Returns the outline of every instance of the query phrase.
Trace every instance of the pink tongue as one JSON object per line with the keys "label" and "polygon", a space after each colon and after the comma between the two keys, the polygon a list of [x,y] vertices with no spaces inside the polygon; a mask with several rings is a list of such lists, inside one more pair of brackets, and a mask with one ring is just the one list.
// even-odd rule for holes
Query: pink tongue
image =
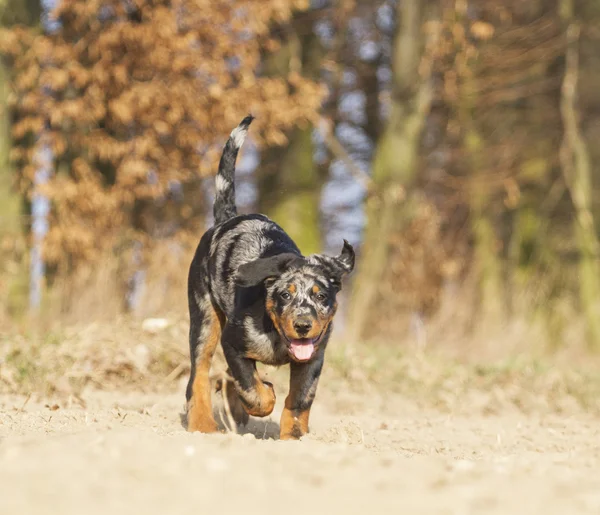
{"label": "pink tongue", "polygon": [[295,339],[291,341],[290,349],[293,355],[296,359],[303,361],[310,359],[314,351],[314,345],[313,340],[309,339],[301,340]]}

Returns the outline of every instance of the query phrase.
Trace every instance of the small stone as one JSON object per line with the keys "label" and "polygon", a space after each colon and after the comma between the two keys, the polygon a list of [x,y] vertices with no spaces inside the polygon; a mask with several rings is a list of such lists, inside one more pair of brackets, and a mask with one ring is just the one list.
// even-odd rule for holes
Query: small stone
{"label": "small stone", "polygon": [[160,332],[170,326],[169,320],[162,318],[146,318],[142,323],[142,329],[146,332],[153,334]]}

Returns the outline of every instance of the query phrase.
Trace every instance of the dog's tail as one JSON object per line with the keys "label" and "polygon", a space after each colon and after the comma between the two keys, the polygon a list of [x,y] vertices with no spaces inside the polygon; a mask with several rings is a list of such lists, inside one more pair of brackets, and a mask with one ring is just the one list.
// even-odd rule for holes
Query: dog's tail
{"label": "dog's tail", "polygon": [[214,224],[220,224],[237,215],[235,199],[235,165],[239,149],[241,148],[247,134],[249,126],[254,118],[252,115],[247,115],[231,133],[224,147],[215,181],[216,196],[213,209],[214,217]]}

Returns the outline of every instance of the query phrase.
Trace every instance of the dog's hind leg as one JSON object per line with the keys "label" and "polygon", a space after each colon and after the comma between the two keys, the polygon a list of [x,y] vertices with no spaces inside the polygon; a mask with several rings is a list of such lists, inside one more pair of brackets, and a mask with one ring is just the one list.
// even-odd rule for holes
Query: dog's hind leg
{"label": "dog's hind leg", "polygon": [[[222,379],[217,382],[217,391],[220,391],[227,402],[234,422],[238,425],[245,426],[249,420],[249,416],[245,409],[241,399],[236,390],[234,382],[228,379]],[[227,368],[226,375],[231,377],[231,370]],[[226,396],[224,395],[224,391],[226,391]]]}
{"label": "dog's hind leg", "polygon": [[224,315],[212,303],[209,294],[201,295],[195,293],[190,303],[190,344],[191,372],[186,392],[187,404],[187,431],[198,431],[206,433],[217,431],[217,425],[214,419],[212,408],[210,379],[209,377],[212,359],[217,345],[220,339]]}

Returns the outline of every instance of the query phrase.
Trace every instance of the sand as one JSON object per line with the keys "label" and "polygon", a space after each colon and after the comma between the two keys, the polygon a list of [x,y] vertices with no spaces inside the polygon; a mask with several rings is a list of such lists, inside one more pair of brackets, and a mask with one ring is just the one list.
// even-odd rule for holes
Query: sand
{"label": "sand", "polygon": [[296,442],[278,441],[278,415],[283,397],[279,396],[277,410],[269,420],[254,419],[240,434],[228,433],[207,435],[186,433],[181,424],[183,392],[163,394],[88,392],[81,398],[44,399],[15,396],[0,396],[0,514],[70,514],[125,513],[131,514],[232,513],[258,514],[353,513],[533,514],[600,513],[600,426],[597,419],[582,412],[568,417],[547,412],[529,416],[513,410],[489,415],[461,410],[460,415],[421,408],[404,397],[367,394],[328,394],[326,390],[317,400],[311,416],[311,434]]}

